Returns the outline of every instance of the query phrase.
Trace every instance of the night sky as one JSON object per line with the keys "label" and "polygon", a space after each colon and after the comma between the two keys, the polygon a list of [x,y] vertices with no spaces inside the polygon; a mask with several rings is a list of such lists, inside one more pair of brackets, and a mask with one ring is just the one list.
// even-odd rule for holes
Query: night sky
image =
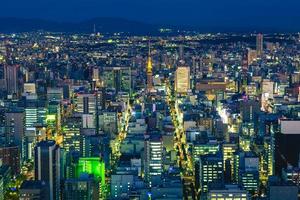
{"label": "night sky", "polygon": [[201,27],[264,27],[291,28],[300,27],[300,0],[105,0],[107,1],[99,0],[1,0],[1,8],[0,17],[36,18],[45,19],[49,19],[57,21],[79,21],[96,17],[117,17],[151,23],[156,23],[178,25],[185,25]]}

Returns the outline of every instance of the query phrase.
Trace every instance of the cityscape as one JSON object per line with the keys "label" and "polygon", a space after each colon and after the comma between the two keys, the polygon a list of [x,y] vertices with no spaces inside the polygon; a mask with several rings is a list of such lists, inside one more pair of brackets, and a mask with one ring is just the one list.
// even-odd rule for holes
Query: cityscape
{"label": "cityscape", "polygon": [[[197,28],[177,25],[150,25],[118,19],[104,19],[99,23],[95,20],[85,24],[80,32],[80,23],[59,24],[42,21],[20,21],[6,18],[7,25],[1,23],[0,34],[0,200],[193,200],[300,200],[300,33],[292,31],[281,32],[263,31],[201,31]],[[110,24],[109,31],[105,31],[104,24]],[[118,23],[125,30],[117,32]]]}

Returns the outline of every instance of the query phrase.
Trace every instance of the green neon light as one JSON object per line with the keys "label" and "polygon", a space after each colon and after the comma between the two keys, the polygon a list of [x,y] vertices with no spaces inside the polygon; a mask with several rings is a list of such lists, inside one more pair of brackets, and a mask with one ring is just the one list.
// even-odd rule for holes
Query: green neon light
{"label": "green neon light", "polygon": [[93,174],[95,178],[99,180],[101,183],[101,188],[105,188],[105,164],[100,158],[96,157],[89,157],[85,158],[79,158],[79,160],[76,169],[76,177],[79,178],[81,173]]}

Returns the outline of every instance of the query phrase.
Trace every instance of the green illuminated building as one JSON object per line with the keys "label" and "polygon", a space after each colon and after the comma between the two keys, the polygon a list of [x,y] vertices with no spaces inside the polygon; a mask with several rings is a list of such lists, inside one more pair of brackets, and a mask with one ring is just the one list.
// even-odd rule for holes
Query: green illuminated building
{"label": "green illuminated building", "polygon": [[76,167],[76,178],[79,178],[81,174],[85,173],[94,175],[94,176],[100,183],[100,192],[102,195],[100,196],[103,196],[103,190],[104,192],[106,188],[105,179],[105,163],[98,157],[87,157],[83,158],[80,158]]}

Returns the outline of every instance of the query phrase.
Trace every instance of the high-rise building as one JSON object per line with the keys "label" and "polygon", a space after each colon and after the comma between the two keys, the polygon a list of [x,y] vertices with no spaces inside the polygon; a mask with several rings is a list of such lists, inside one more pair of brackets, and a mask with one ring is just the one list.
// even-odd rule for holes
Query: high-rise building
{"label": "high-rise building", "polygon": [[260,56],[263,54],[263,34],[259,34],[261,33],[257,34],[256,39],[256,47],[257,55]]}
{"label": "high-rise building", "polygon": [[79,178],[67,179],[64,183],[64,192],[63,199],[78,200],[95,200],[99,199],[99,181],[95,180],[95,178],[91,175],[86,174],[82,174]]}
{"label": "high-rise building", "polygon": [[77,99],[77,106],[75,110],[76,111],[79,113],[84,114],[96,114],[96,96],[93,94],[78,94]]}
{"label": "high-rise building", "polygon": [[200,156],[199,165],[199,179],[200,187],[201,191],[206,192],[209,190],[214,189],[220,189],[223,187],[224,183],[223,163],[223,159],[221,155],[219,154],[217,155],[210,155]]}
{"label": "high-rise building", "polygon": [[281,119],[283,120],[280,120],[280,133],[276,134],[275,137],[276,148],[275,151],[276,151],[275,156],[275,163],[276,173],[280,174],[283,168],[287,168],[287,166],[299,167],[298,166],[298,165],[300,161],[299,154],[300,156],[300,150],[299,146],[300,140],[300,120]]}
{"label": "high-rise building", "polygon": [[186,94],[190,89],[190,68],[188,67],[178,67],[175,73],[175,91],[180,94]]}
{"label": "high-rise building", "polygon": [[122,66],[124,67],[104,67],[103,70],[103,75],[102,77],[103,83],[106,88],[115,89],[117,93],[120,92],[126,92],[130,93],[132,88],[131,73],[131,67],[126,67]]}
{"label": "high-rise building", "polygon": [[13,142],[18,145],[21,146],[22,142],[24,138],[24,110],[13,110],[6,113],[5,114],[5,123],[8,133],[8,142]]}
{"label": "high-rise building", "polygon": [[11,95],[15,94],[17,95],[19,90],[18,85],[18,74],[19,66],[17,65],[5,65],[4,70],[4,74],[6,85],[7,94]]}
{"label": "high-rise building", "polygon": [[240,152],[239,155],[239,165],[238,169],[239,169],[238,175],[239,179],[239,185],[244,189],[252,193],[257,191],[259,186],[259,157],[255,156],[252,152]]}
{"label": "high-rise building", "polygon": [[80,130],[82,126],[81,119],[80,117],[68,117],[64,123],[63,122],[62,132],[64,136],[63,139],[63,147],[67,153],[68,152],[72,150],[79,151],[80,151],[80,141],[81,137],[80,134]]}
{"label": "high-rise building", "polygon": [[47,184],[43,181],[31,180],[25,180],[22,184],[20,188],[20,194],[19,199],[22,200],[49,200],[49,193]]}
{"label": "high-rise building", "polygon": [[109,135],[111,138],[115,138],[118,131],[117,117],[117,113],[116,112],[104,111],[99,115],[99,126],[100,130],[104,131],[105,133],[109,133]]}
{"label": "high-rise building", "polygon": [[262,82],[262,94],[261,99],[262,109],[265,111],[270,111],[270,104],[269,106],[270,101],[269,100],[274,98],[274,82],[270,80],[266,79],[265,78]]}
{"label": "high-rise building", "polygon": [[257,51],[256,50],[248,49],[247,54],[248,54],[247,59],[248,57],[248,64],[251,65],[257,58]]}
{"label": "high-rise building", "polygon": [[241,115],[243,122],[248,122],[248,123],[257,121],[258,119],[258,115],[260,111],[260,105],[259,101],[253,100],[249,100],[245,101],[241,101],[240,104]]}
{"label": "high-rise building", "polygon": [[225,143],[222,147],[223,159],[225,175],[225,181],[230,182],[233,180],[234,169],[233,164],[234,166],[234,155],[237,151],[238,150],[238,146],[237,144]]}
{"label": "high-rise building", "polygon": [[130,174],[115,174],[111,176],[111,198],[114,199],[118,199],[124,194],[128,194],[132,188],[134,184],[134,176]]}
{"label": "high-rise building", "polygon": [[59,145],[57,145],[55,141],[51,140],[46,140],[48,141],[42,141],[37,144],[35,148],[35,179],[37,180],[46,182],[47,185],[48,183],[49,191],[49,200],[58,200],[60,197],[60,192],[61,170],[61,160],[60,149]]}
{"label": "high-rise building", "polygon": [[97,87],[101,87],[102,85],[100,78],[99,68],[98,67],[94,67],[92,71],[92,81],[96,82],[95,83],[96,88]]}
{"label": "high-rise building", "polygon": [[76,166],[76,170],[75,174],[76,178],[79,178],[83,175],[81,174],[86,174],[93,175],[95,180],[97,180],[100,184],[99,190],[98,193],[101,198],[105,198],[106,185],[105,178],[105,163],[98,157],[81,157],[83,158],[79,158],[79,160]]}
{"label": "high-rise building", "polygon": [[153,134],[153,135],[148,136],[150,137],[145,140],[144,147],[144,163],[145,179],[147,183],[148,183],[150,187],[156,184],[156,180],[157,180],[161,181],[161,177],[163,169],[162,161],[163,155],[163,148],[162,139],[160,135]]}
{"label": "high-rise building", "polygon": [[20,163],[21,165],[20,158],[20,148],[19,146],[11,145],[4,145],[0,146],[0,157],[2,164],[10,167],[13,175],[18,175],[20,172]]}
{"label": "high-rise building", "polygon": [[47,126],[53,130],[56,130],[54,131],[59,132],[61,128],[61,108],[60,103],[59,103],[55,101],[50,101],[52,102],[49,102],[47,111],[46,120]]}

